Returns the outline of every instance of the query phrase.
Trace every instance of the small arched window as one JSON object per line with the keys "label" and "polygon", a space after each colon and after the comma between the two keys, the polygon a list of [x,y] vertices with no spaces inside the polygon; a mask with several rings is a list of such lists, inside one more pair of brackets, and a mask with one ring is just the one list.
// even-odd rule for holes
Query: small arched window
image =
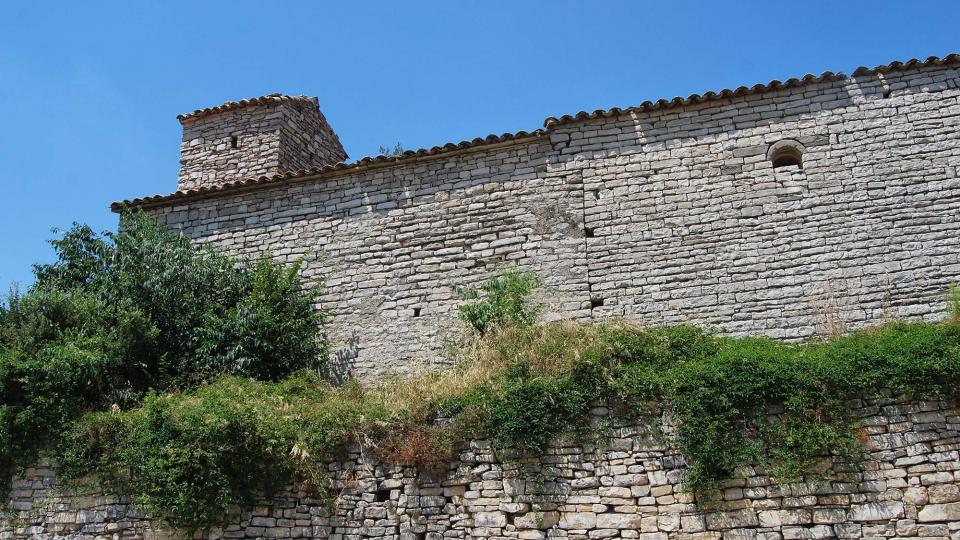
{"label": "small arched window", "polygon": [[787,139],[772,144],[768,150],[767,157],[774,169],[790,166],[796,166],[802,170],[802,159],[804,148],[798,141]]}

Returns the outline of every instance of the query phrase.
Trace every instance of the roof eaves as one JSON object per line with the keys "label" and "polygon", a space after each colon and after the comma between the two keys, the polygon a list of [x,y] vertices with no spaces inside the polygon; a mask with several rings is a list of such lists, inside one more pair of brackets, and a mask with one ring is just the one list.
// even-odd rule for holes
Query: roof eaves
{"label": "roof eaves", "polygon": [[177,118],[181,123],[233,110],[259,105],[276,104],[288,101],[311,103],[316,103],[315,98],[306,96],[291,96],[277,93],[235,101],[230,101],[214,107],[198,109],[188,113],[178,115]]}
{"label": "roof eaves", "polygon": [[[767,83],[690,95],[685,98],[660,99],[654,102],[647,101],[637,106],[624,108],[599,109],[592,112],[583,111],[559,117],[548,117],[544,122],[544,128],[529,132],[521,131],[496,135],[413,151],[406,151],[400,156],[385,156],[365,157],[355,162],[289,172],[272,176],[238,180],[217,186],[176,192],[166,195],[157,195],[116,202],[111,205],[113,212],[122,212],[125,208],[157,206],[182,200],[211,197],[221,193],[247,190],[288,181],[316,177],[334,176],[348,171],[388,165],[480,147],[538,138],[556,126],[595,119],[613,117],[624,114],[655,111],[803,86],[822,82],[842,80],[849,77],[845,73],[828,71],[818,75],[808,74],[800,78],[792,78],[785,81],[774,80]],[[852,72],[853,76],[869,75],[932,66],[941,66],[960,62],[960,54],[952,53],[941,58],[932,56],[924,60],[914,59],[903,62],[897,61],[871,68],[860,66]],[[304,96],[284,96],[277,93],[257,98],[226,103],[217,107],[202,109],[178,117],[181,121],[233,109],[285,99],[314,100]]]}
{"label": "roof eaves", "polygon": [[[773,80],[765,84],[757,84],[750,87],[742,86],[735,89],[725,89],[717,91],[709,91],[703,94],[692,94],[686,97],[675,97],[671,99],[660,99],[656,101],[646,101],[637,106],[622,108],[600,109],[591,112],[583,111],[559,117],[548,117],[543,124],[547,129],[557,126],[576,122],[613,117],[623,114],[651,112],[719,100],[759,94],[824,82],[842,80],[849,77],[845,73],[827,71],[819,75],[808,74],[800,78],[791,78],[784,81]],[[862,66],[853,70],[853,76],[859,76],[931,66],[940,66],[960,62],[960,55],[952,53],[941,58],[932,56],[924,60],[912,59],[905,62],[896,61],[872,68]]]}
{"label": "roof eaves", "polygon": [[479,148],[484,148],[535,140],[543,135],[546,131],[539,129],[531,132],[521,131],[496,135],[492,134],[485,137],[413,151],[406,151],[398,156],[385,156],[365,157],[355,162],[298,170],[270,176],[237,180],[216,186],[179,191],[165,195],[157,195],[115,202],[110,205],[113,212],[122,212],[129,208],[157,206],[181,200],[205,198],[226,192],[245,191],[262,186],[277,185],[287,181],[336,176],[349,172],[387,166]]}

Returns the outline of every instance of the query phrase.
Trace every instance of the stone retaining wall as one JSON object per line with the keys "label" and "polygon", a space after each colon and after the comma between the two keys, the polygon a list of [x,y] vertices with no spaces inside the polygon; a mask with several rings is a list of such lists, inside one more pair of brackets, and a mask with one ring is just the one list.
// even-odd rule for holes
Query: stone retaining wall
{"label": "stone retaining wall", "polygon": [[[960,76],[955,63],[870,74],[697,104],[552,125],[540,136],[378,165],[328,172],[318,176],[153,205],[146,211],[192,238],[233,253],[251,255],[268,251],[285,262],[303,258],[307,285],[327,281],[322,303],[336,312],[331,330],[340,373],[366,379],[446,365],[449,345],[458,332],[454,287],[477,284],[498,264],[514,265],[543,276],[547,317],[587,320],[614,317],[655,325],[683,322],[710,325],[729,335],[761,334],[794,341],[897,318],[942,318],[947,283],[960,280]],[[803,146],[802,167],[773,168],[767,153],[774,144],[789,140]]]}
{"label": "stone retaining wall", "polygon": [[[684,459],[648,427],[607,417],[614,425],[612,437],[600,447],[589,448],[573,443],[558,443],[536,460],[503,460],[486,441],[474,441],[447,469],[430,478],[411,467],[384,467],[367,453],[349,452],[346,460],[329,465],[334,481],[334,509],[305,489],[292,488],[232,517],[226,527],[197,535],[203,538],[328,538],[334,540],[546,539],[591,540],[613,538],[648,540],[887,538],[960,539],[960,410],[955,402],[924,402],[885,398],[853,401],[850,405],[860,420],[868,458],[858,467],[834,462],[820,483],[777,484],[761,471],[750,468],[728,483],[717,501],[700,504],[681,487]],[[139,511],[115,497],[98,493],[74,495],[59,489],[53,469],[33,469],[14,483],[10,504],[20,512],[17,520],[0,520],[0,538],[155,538],[178,537],[154,525]],[[595,410],[599,418],[610,414],[604,409]]]}

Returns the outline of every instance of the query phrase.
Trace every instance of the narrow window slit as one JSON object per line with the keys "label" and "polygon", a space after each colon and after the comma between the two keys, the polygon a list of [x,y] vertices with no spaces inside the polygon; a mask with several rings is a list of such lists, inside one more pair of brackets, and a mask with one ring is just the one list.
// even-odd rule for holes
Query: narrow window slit
{"label": "narrow window slit", "polygon": [[238,137],[236,136],[231,136],[230,139],[231,148],[235,148],[234,149],[238,148]]}

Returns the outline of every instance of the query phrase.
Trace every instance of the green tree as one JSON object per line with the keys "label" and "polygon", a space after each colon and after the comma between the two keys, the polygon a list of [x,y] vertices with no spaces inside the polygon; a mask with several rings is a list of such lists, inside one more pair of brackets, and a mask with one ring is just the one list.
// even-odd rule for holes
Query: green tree
{"label": "green tree", "polygon": [[7,479],[14,470],[31,463],[43,447],[56,447],[67,425],[87,411],[136,406],[147,392],[189,389],[223,374],[275,381],[301,369],[323,370],[328,350],[321,332],[328,312],[315,309],[317,291],[301,289],[298,264],[283,267],[266,256],[256,260],[228,257],[209,247],[194,244],[140,214],[124,215],[119,233],[96,233],[84,225],[76,225],[51,242],[58,257],[54,263],[35,266],[36,282],[26,293],[12,292],[0,305],[0,473]]}

